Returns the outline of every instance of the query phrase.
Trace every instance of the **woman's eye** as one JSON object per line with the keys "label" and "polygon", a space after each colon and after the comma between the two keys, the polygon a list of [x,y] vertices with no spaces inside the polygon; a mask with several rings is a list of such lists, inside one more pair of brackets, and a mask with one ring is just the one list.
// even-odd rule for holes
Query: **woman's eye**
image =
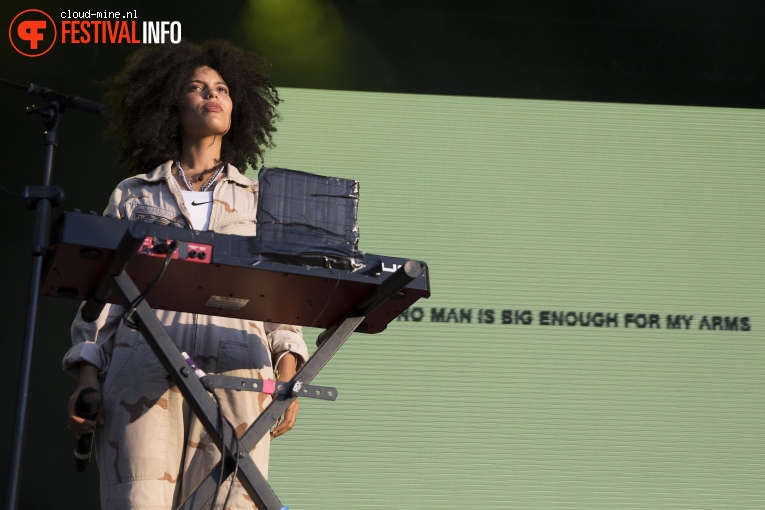
{"label": "woman's eye", "polygon": [[219,91],[223,93],[228,93],[228,89],[224,87],[219,87],[218,90]]}

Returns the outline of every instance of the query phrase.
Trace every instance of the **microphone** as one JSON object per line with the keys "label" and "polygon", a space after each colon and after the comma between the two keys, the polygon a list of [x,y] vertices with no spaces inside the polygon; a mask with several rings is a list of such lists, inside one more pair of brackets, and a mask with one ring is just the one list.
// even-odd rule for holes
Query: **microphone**
{"label": "microphone", "polygon": [[107,116],[108,112],[106,105],[74,96],[59,93],[52,90],[33,83],[27,86],[6,80],[0,78],[0,85],[25,91],[31,95],[37,95],[49,102],[54,101],[58,102],[62,108],[71,108],[103,116]]}
{"label": "microphone", "polygon": [[[80,417],[89,420],[96,420],[101,406],[100,392],[94,388],[90,387],[82,390],[78,396],[75,405],[75,414]],[[84,472],[90,460],[91,453],[93,442],[93,432],[82,436],[76,440],[74,452],[77,472]]]}

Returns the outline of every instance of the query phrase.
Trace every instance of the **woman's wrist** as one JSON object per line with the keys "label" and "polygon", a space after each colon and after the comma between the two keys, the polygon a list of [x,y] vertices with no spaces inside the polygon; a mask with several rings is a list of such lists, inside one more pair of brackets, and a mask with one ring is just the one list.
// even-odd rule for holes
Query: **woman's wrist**
{"label": "woman's wrist", "polygon": [[297,356],[293,353],[288,351],[279,356],[277,362],[276,371],[278,380],[289,381],[295,375],[297,367]]}
{"label": "woman's wrist", "polygon": [[81,388],[88,387],[99,387],[98,374],[98,367],[84,361],[79,364],[78,376],[79,382],[78,386]]}

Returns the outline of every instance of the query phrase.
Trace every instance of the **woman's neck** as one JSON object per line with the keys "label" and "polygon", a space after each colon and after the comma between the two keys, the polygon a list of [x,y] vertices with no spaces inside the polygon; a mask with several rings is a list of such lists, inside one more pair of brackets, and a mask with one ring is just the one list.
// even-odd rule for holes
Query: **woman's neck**
{"label": "woman's neck", "polygon": [[216,136],[202,139],[191,142],[187,140],[183,140],[183,145],[180,162],[184,170],[192,175],[200,173],[220,166],[221,142],[221,136]]}

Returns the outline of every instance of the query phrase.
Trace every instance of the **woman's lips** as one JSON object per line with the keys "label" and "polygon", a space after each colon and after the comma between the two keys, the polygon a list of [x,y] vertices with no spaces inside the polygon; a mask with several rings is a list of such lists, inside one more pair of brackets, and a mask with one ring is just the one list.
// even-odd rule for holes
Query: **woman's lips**
{"label": "woman's lips", "polygon": [[214,112],[218,112],[222,111],[222,107],[219,104],[215,103],[209,103],[205,105],[204,104],[203,111]]}

